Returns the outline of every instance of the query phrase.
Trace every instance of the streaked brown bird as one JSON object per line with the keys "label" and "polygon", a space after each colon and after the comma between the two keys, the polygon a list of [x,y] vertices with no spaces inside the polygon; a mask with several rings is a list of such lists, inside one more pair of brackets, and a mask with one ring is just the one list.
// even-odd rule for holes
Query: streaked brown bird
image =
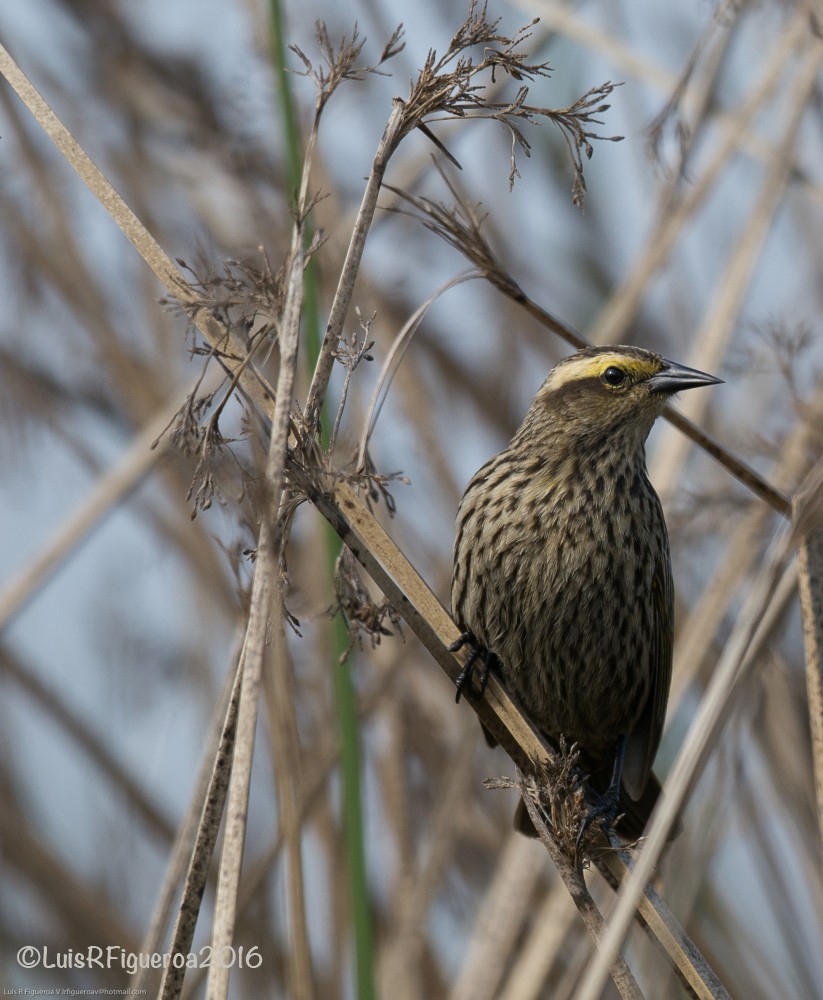
{"label": "streaked brown bird", "polygon": [[[458,681],[458,694],[481,695],[492,666],[498,667],[505,683],[527,715],[556,747],[561,736],[581,750],[580,764],[601,801],[591,811],[611,824],[618,812],[624,814],[617,831],[629,837],[639,836],[661,789],[651,769],[661,739],[671,678],[673,635],[673,585],[667,533],[660,501],[646,474],[645,442],[654,423],[675,392],[723,381],[633,346],[582,349],[556,365],[542,386],[508,447],[492,458],[473,476],[459,505],[451,600],[453,616],[463,635],[453,648],[468,644],[471,651]],[[514,822],[525,833],[535,833],[522,802]]]}

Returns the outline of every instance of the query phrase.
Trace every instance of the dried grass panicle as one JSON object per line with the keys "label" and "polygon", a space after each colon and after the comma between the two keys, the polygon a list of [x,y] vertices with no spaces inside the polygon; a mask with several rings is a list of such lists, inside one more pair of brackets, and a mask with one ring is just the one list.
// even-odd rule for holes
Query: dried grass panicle
{"label": "dried grass panicle", "polygon": [[590,805],[587,799],[586,776],[579,767],[579,751],[575,743],[570,746],[561,738],[558,750],[535,765],[529,772],[521,773],[517,779],[502,778],[486,779],[483,784],[488,789],[516,788],[533,803],[543,817],[549,832],[560,851],[575,866],[587,867],[590,859],[602,855],[606,842],[607,831],[601,818],[589,822],[581,837],[580,832],[589,815]]}
{"label": "dried grass panicle", "polygon": [[360,329],[354,332],[347,338],[341,337],[337,348],[332,352],[333,356],[344,369],[344,378],[334,422],[329,440],[328,452],[331,456],[334,452],[353,374],[363,361],[372,362],[374,358],[372,352],[375,341],[370,338],[371,327],[376,317],[376,313],[365,319],[361,315],[359,307],[356,307],[356,314],[358,318]]}
{"label": "dried grass panicle", "polygon": [[[161,299],[161,304],[183,313],[187,318],[186,335],[197,336],[196,324],[200,311],[206,311],[243,343],[249,343],[251,337],[270,333],[274,319],[280,315],[285,300],[286,262],[274,269],[266,251],[261,247],[258,252],[263,261],[258,265],[251,258],[244,260],[229,258],[224,260],[218,272],[207,259],[191,265],[178,256],[177,262],[188,276],[187,290],[185,300],[175,296]],[[195,342],[192,352],[203,353],[203,348]],[[308,255],[316,251],[317,247],[307,249]],[[208,345],[208,353],[214,353],[213,345]]]}
{"label": "dried grass panicle", "polygon": [[389,484],[394,483],[409,485],[409,479],[400,471],[381,473],[377,471],[367,451],[364,464],[357,468],[346,468],[333,470],[334,477],[337,481],[346,483],[353,487],[363,498],[368,509],[373,511],[373,505],[382,502],[385,506],[389,516],[394,516],[397,510],[397,506]]}
{"label": "dried grass panicle", "polygon": [[315,24],[315,39],[324,64],[313,63],[299,47],[293,44],[288,47],[303,63],[304,69],[301,75],[307,76],[314,82],[317,93],[316,113],[320,113],[336,89],[345,81],[362,81],[372,74],[385,75],[381,68],[385,63],[403,51],[405,44],[402,40],[404,30],[402,24],[397,27],[385,45],[377,62],[366,66],[358,66],[357,62],[367,39],[360,36],[357,23],[350,36],[343,36],[335,47],[330,37],[325,23],[319,19]]}
{"label": "dried grass panicle", "polygon": [[488,214],[480,212],[481,203],[469,204],[439,164],[435,163],[435,167],[454,200],[451,205],[407,192],[388,184],[383,185],[413,208],[413,212],[395,205],[391,205],[391,210],[420,220],[423,226],[442,239],[469,260],[480,276],[511,298],[518,299],[523,296],[522,290],[513,278],[503,267],[494,253],[483,231],[483,224]]}
{"label": "dried grass panicle", "polygon": [[[342,612],[349,631],[349,646],[342,655],[341,662],[348,657],[356,641],[362,645],[363,635],[368,637],[372,649],[380,644],[381,637],[397,634],[403,637],[402,620],[385,596],[381,601],[375,601],[362,579],[362,568],[347,546],[343,546],[335,564],[334,577],[335,605],[330,609],[331,615]],[[394,630],[387,628],[387,621]]]}
{"label": "dried grass panicle", "polygon": [[[516,156],[518,151],[529,157],[531,147],[521,125],[536,125],[544,118],[559,126],[570,151],[574,168],[573,203],[582,207],[585,191],[581,151],[589,159],[593,151],[591,140],[619,141],[622,137],[600,135],[585,126],[603,124],[594,116],[609,109],[603,101],[614,89],[614,84],[606,83],[592,89],[566,109],[552,109],[528,104],[529,86],[523,84],[508,103],[489,100],[487,86],[496,82],[496,72],[500,70],[519,82],[550,76],[551,68],[547,62],[529,62],[528,53],[520,48],[529,38],[538,18],[520,28],[512,36],[498,33],[499,20],[488,20],[486,2],[480,7],[472,0],[469,16],[453,37],[444,55],[438,58],[435,50],[431,50],[404,103],[403,135],[438,120],[477,118],[497,121],[508,131],[511,141],[509,183],[510,189],[519,175]],[[483,45],[483,57],[476,62],[469,50]]]}

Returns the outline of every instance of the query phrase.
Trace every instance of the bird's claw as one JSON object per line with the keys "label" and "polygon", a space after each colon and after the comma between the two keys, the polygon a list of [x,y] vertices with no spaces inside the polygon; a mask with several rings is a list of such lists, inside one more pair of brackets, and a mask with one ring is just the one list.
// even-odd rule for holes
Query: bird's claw
{"label": "bird's claw", "polygon": [[[450,652],[458,652],[465,644],[471,647],[467,658],[456,679],[456,703],[459,703],[461,696],[465,693],[472,701],[482,698],[485,692],[490,674],[495,661],[495,656],[491,651],[479,645],[472,633],[464,632],[449,647]],[[479,660],[481,667],[477,684],[474,683],[474,674]]]}
{"label": "bird's claw", "polygon": [[578,856],[586,833],[593,823],[598,820],[602,822],[603,831],[608,838],[618,818],[619,800],[619,792],[615,793],[614,789],[610,789],[602,795],[596,803],[587,803],[587,811],[581,823],[575,842],[575,852]]}
{"label": "bird's claw", "polygon": [[611,780],[608,788],[595,803],[587,803],[587,812],[583,820],[575,842],[575,852],[579,855],[581,845],[586,832],[593,822],[598,820],[602,821],[603,833],[609,838],[619,817],[618,812],[620,801],[621,778],[627,743],[627,737],[624,732],[618,737]]}

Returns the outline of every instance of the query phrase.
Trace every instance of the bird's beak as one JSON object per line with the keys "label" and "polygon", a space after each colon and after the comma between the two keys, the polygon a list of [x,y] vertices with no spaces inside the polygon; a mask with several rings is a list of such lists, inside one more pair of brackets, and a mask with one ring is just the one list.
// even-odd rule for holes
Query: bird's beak
{"label": "bird's beak", "polygon": [[664,359],[664,366],[659,372],[648,379],[649,390],[654,393],[675,393],[687,389],[713,384],[723,383],[723,380],[702,372]]}

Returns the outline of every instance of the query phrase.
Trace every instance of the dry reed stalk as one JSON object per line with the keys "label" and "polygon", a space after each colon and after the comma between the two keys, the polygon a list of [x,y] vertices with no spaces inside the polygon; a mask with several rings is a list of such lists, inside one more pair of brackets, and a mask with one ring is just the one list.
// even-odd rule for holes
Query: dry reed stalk
{"label": "dry reed stalk", "polygon": [[[672,692],[669,705],[676,706],[683,692],[695,677],[703,673],[717,639],[718,629],[740,590],[745,583],[762,550],[763,540],[767,535],[771,513],[764,507],[756,506],[736,523],[726,549],[726,557],[719,566],[712,580],[705,586],[679,630],[676,642]],[[809,404],[806,419],[791,428],[788,438],[781,447],[777,463],[770,478],[781,491],[795,484],[807,474],[809,449],[813,442],[815,425],[823,412],[823,395]]]}
{"label": "dry reed stalk", "polygon": [[592,342],[600,344],[620,342],[634,322],[652,277],[664,264],[690,221],[702,206],[730,162],[755,117],[781,84],[786,69],[794,64],[798,47],[806,35],[806,16],[797,11],[774,44],[757,83],[752,87],[734,115],[732,126],[715,148],[707,165],[694,185],[672,205],[665,207],[646,243],[646,249],[634,263],[630,272],[590,326],[588,333]]}
{"label": "dry reed stalk", "polygon": [[[823,49],[816,39],[811,39],[805,55],[797,54],[799,64],[793,86],[786,97],[785,125],[781,136],[773,150],[759,195],[736,244],[736,248],[723,274],[719,276],[715,292],[706,310],[704,321],[695,333],[687,361],[711,371],[717,370],[725,356],[759,259],[793,172],[794,154],[801,122],[816,91]],[[664,495],[674,493],[689,452],[689,441],[665,428],[650,466],[650,476]],[[685,399],[680,407],[685,416],[698,423],[704,421],[711,402],[709,394]]]}
{"label": "dry reed stalk", "polygon": [[342,335],[344,321],[349,309],[355,281],[360,265],[367,235],[373,219],[382,182],[388,162],[398,145],[405,123],[404,104],[397,99],[375,154],[368,180],[354,226],[321,346],[306,405],[306,422],[309,429],[316,425],[326,393],[334,362],[334,353]]}
{"label": "dry reed stalk", "polygon": [[[232,679],[231,691],[216,751],[212,757],[205,757],[212,764],[202,804],[196,794],[192,802],[193,810],[199,811],[196,833],[188,862],[185,883],[169,950],[172,959],[164,971],[158,996],[163,1000],[174,1000],[181,995],[186,966],[174,966],[173,955],[188,955],[190,951],[227,797],[236,740],[236,731],[242,683],[242,671],[239,665]],[[189,837],[190,821],[181,828],[180,837],[181,849]],[[159,920],[154,925],[159,931]]]}
{"label": "dry reed stalk", "polygon": [[[240,658],[241,684],[236,743],[229,789],[228,809],[219,876],[212,937],[213,952],[217,955],[227,954],[233,946],[237,902],[244,845],[259,695],[271,614],[275,630],[283,627],[282,603],[275,587],[286,537],[273,523],[270,515],[263,518],[260,529],[246,636]],[[280,365],[266,469],[266,498],[269,511],[282,511],[300,328],[304,265],[302,219],[298,216],[294,229],[289,270],[288,286],[279,335]],[[207,1000],[227,1000],[230,964],[216,964],[210,970]]]}
{"label": "dry reed stalk", "polygon": [[264,674],[264,691],[266,698],[277,803],[278,826],[281,831],[287,862],[286,878],[288,899],[287,916],[289,935],[287,988],[289,995],[302,1000],[312,1000],[316,995],[313,979],[306,910],[301,817],[304,794],[300,740],[295,712],[296,702],[291,663],[281,616],[272,621],[270,667]]}
{"label": "dry reed stalk", "polygon": [[[202,840],[199,848],[195,849],[196,839],[201,831],[210,830],[216,838],[219,825],[202,818],[209,802],[211,810],[220,799],[219,782],[228,778],[226,766],[215,766],[215,761],[219,759],[221,738],[224,742],[224,754],[229,748],[224,738],[225,722],[231,701],[237,674],[236,668],[227,677],[220,697],[215,707],[209,728],[210,737],[207,741],[188,807],[178,828],[169,856],[163,881],[157,894],[154,911],[140,946],[141,954],[161,953],[169,920],[176,906],[176,895],[182,882],[188,877],[188,899],[195,911],[197,900],[204,890],[208,873],[214,845]],[[129,981],[129,989],[136,994],[141,990],[149,988],[150,969],[142,967],[135,970]],[[187,908],[181,904],[180,914]],[[236,700],[232,710],[236,714]],[[220,813],[222,805],[215,812]]]}
{"label": "dry reed stalk", "polygon": [[423,931],[426,916],[458,849],[460,817],[464,809],[476,741],[474,727],[466,726],[443,778],[441,786],[435,789],[436,800],[426,825],[425,835],[412,858],[414,865],[411,883],[393,914],[393,926],[389,927],[379,971],[380,996],[394,996],[399,1000],[412,1000],[426,996],[421,977],[425,947]]}
{"label": "dry reed stalk", "polygon": [[[530,817],[540,838],[551,858],[559,875],[582,919],[593,942],[601,950],[603,936],[606,931],[606,924],[585,884],[580,866],[574,866],[559,849],[532,797],[528,785],[524,785],[524,800]],[[642,994],[626,961],[619,949],[615,949],[606,962],[606,976],[611,978],[622,1000],[643,1000]]]}
{"label": "dry reed stalk", "polygon": [[795,529],[798,536],[798,573],[806,664],[806,672],[819,833],[823,843],[823,516],[821,512],[823,500],[823,465],[820,465],[803,492],[797,495],[794,506]]}
{"label": "dry reed stalk", "polygon": [[[0,630],[4,629],[73,554],[89,535],[115,507],[124,502],[168,452],[170,441],[164,433],[180,411],[180,391],[172,396],[173,401],[161,409],[136,436],[117,464],[99,478],[87,499],[67,517],[54,533],[28,561],[24,570],[0,590]],[[214,374],[209,373],[203,383],[203,390],[207,392],[218,384]]]}
{"label": "dry reed stalk", "polygon": [[494,1000],[499,994],[499,988],[517,941],[530,916],[534,887],[544,863],[542,853],[515,831],[510,830],[505,843],[501,847],[498,862],[477,910],[477,915],[463,961],[449,993],[449,1000]]}
{"label": "dry reed stalk", "polygon": [[497,1000],[535,1000],[546,995],[547,983],[553,967],[562,959],[567,939],[577,924],[577,915],[570,898],[562,883],[558,880],[553,884],[535,913],[534,920],[522,945],[513,957],[512,965],[501,984]]}
{"label": "dry reed stalk", "polygon": [[[731,1000],[721,978],[703,950],[685,933],[682,926],[662,897],[648,884],[644,890],[639,909],[645,925],[653,940],[671,961],[671,970],[677,973],[693,995],[703,1000]],[[605,853],[598,861],[598,867],[607,871],[611,877],[622,885],[628,881],[634,868],[633,857],[624,852]],[[609,927],[613,918],[613,913],[609,914]]]}

